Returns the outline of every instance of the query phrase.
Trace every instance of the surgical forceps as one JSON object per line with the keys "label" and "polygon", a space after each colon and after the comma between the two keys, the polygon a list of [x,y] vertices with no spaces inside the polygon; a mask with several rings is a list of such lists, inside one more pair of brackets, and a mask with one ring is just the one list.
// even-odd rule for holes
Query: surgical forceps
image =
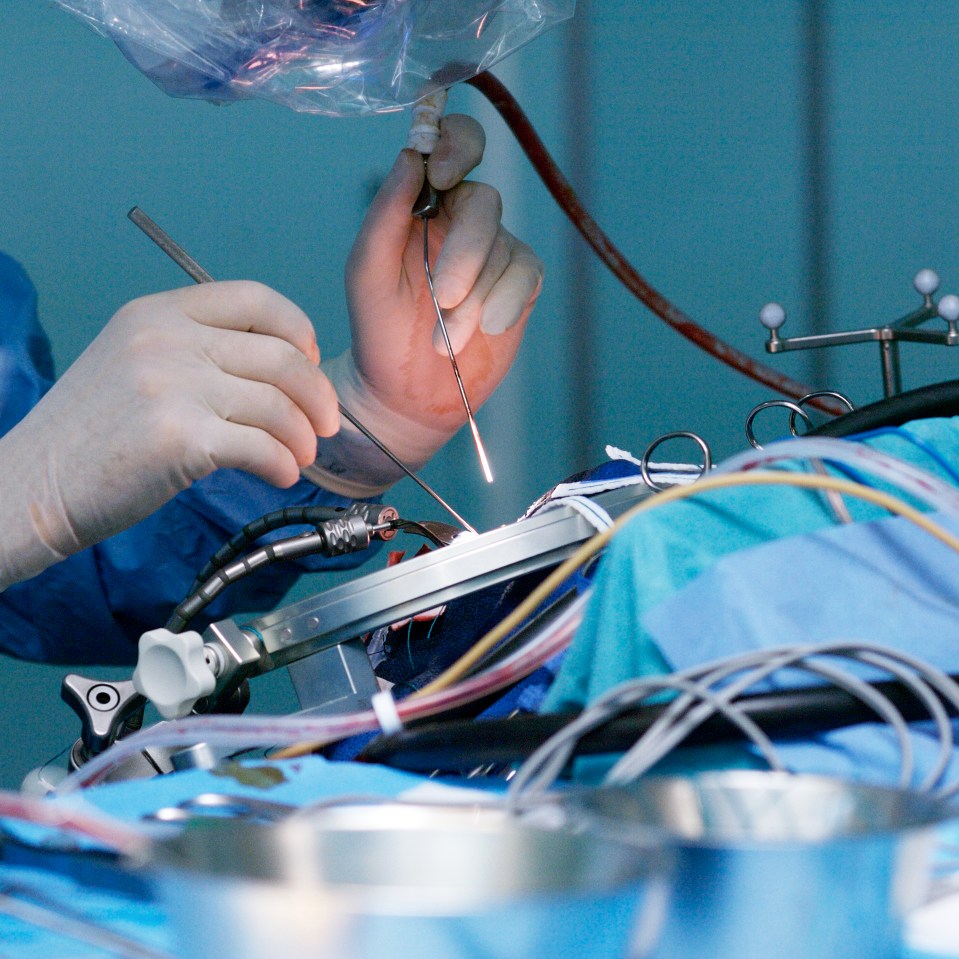
{"label": "surgical forceps", "polygon": [[[844,404],[851,413],[854,409],[852,402],[843,394],[830,390],[823,390],[808,394],[794,403],[787,400],[774,400],[761,403],[753,408],[746,420],[745,429],[747,440],[754,449],[761,450],[763,446],[756,440],[753,429],[753,423],[757,415],[764,410],[775,407],[780,407],[790,410],[789,425],[790,434],[795,437],[799,436],[797,428],[797,418],[803,419],[809,428],[813,427],[812,421],[804,408],[809,401],[815,398],[825,396],[833,398]],[[823,494],[837,522],[848,525],[854,521],[840,494],[834,490],[824,490]],[[829,475],[825,465],[821,460],[813,459],[808,462],[818,475]]]}

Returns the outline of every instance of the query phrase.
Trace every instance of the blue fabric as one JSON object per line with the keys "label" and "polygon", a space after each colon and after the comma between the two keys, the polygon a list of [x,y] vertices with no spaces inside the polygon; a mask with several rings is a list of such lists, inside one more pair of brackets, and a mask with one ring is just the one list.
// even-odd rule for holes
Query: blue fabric
{"label": "blue fabric", "polygon": [[[606,690],[632,677],[670,672],[669,663],[644,624],[644,615],[700,576],[724,556],[788,536],[802,535],[833,525],[834,520],[819,494],[785,487],[741,487],[710,492],[639,515],[613,539],[596,573],[594,594],[580,628],[544,707],[550,711],[579,710]],[[933,448],[954,470],[959,461],[959,422],[955,418],[921,420],[908,425],[909,432]],[[909,437],[895,432],[867,440],[868,444],[917,465],[948,482],[948,472]],[[856,522],[876,521],[887,514],[879,508],[848,497],[847,504]],[[694,656],[705,658],[706,650],[692,649]],[[785,569],[781,589],[789,589]]]}
{"label": "blue fabric", "polygon": [[[925,660],[950,673],[959,673],[959,557],[952,549],[902,517],[826,529],[801,536],[788,537],[722,557],[695,580],[643,614],[640,622],[674,669],[684,669],[712,659],[774,647],[838,641],[879,643]],[[959,535],[959,517],[940,515],[929,517],[953,536]],[[869,679],[888,678],[871,672]]]}
{"label": "blue fabric", "polygon": [[[135,661],[136,641],[144,630],[162,626],[192,583],[196,572],[229,537],[250,521],[270,511],[292,505],[348,505],[348,501],[303,480],[288,490],[279,490],[251,475],[224,469],[199,482],[137,525],[52,567],[28,581],[10,587],[0,595],[0,650],[23,659],[61,663],[123,664]],[[37,320],[36,292],[20,265],[0,252],[0,435],[8,431],[36,404],[53,382],[53,365],[49,344]],[[196,620],[199,628],[212,619],[268,609],[281,599],[304,569],[354,567],[367,557],[360,555],[333,560],[311,559],[298,564],[276,564],[233,585]]]}
{"label": "blue fabric", "polygon": [[[839,641],[876,643],[911,655],[952,674],[959,673],[959,585],[955,575],[959,558],[946,546],[903,518],[890,518],[871,523],[837,527],[802,536],[788,537],[722,557],[691,583],[642,615],[643,626],[674,669],[681,670],[708,661],[767,648]],[[896,785],[899,780],[902,753],[892,728],[882,724],[863,724],[799,741],[777,744],[777,751],[788,769]],[[930,723],[909,726],[916,761],[910,785],[918,788],[938,757],[939,733]],[[886,672],[844,660],[831,660],[850,674],[872,681],[891,678]],[[807,672],[779,670],[773,679],[778,687],[817,682]],[[959,780],[959,753],[954,749],[945,782]],[[959,519],[939,515],[935,520],[954,536],[959,530]]]}

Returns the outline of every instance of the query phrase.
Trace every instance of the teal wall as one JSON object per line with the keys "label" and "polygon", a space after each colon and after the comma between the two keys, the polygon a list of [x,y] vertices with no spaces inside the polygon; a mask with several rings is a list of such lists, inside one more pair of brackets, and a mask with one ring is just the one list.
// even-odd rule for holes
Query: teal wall
{"label": "teal wall", "polygon": [[[637,0],[626,5],[581,0],[578,17],[520,52],[497,70],[517,95],[600,222],[653,284],[699,321],[754,357],[765,358],[756,314],[766,300],[780,299],[791,313],[787,332],[802,333],[888,321],[914,306],[911,276],[924,265],[941,271],[945,290],[959,290],[956,236],[959,66],[959,23],[950,4],[896,0],[839,0],[703,3],[692,0]],[[20,259],[34,278],[60,370],[73,360],[118,306],[133,297],[184,283],[183,277],[124,217],[135,203],[159,220],[215,277],[253,277],[279,288],[313,316],[323,351],[332,356],[348,343],[341,269],[363,210],[405,136],[405,115],[345,120],[299,115],[265,102],[221,107],[166,98],[129,66],[111,45],[42,0],[0,0],[5,42],[0,117],[0,246]],[[723,456],[743,446],[742,424],[751,407],[771,394],[710,359],[656,321],[605,272],[562,218],[499,121],[473,89],[454,90],[452,107],[481,116],[491,137],[487,158],[477,175],[504,193],[507,225],[534,246],[547,264],[547,283],[520,359],[501,391],[478,415],[498,479],[492,490],[479,483],[469,438],[461,434],[425,471],[425,477],[480,527],[510,521],[532,498],[566,474],[601,461],[607,442],[639,452],[665,430],[696,429]],[[15,784],[25,770],[67,745],[76,730],[58,698],[60,669],[0,663],[0,714],[5,727],[29,730],[0,749],[0,784]],[[783,373],[847,392],[859,404],[879,396],[878,365],[873,348],[859,347],[832,356],[792,355],[768,360]],[[959,355],[917,347],[903,350],[906,387],[955,376]],[[416,487],[399,485],[394,500],[409,516],[441,518]]]}

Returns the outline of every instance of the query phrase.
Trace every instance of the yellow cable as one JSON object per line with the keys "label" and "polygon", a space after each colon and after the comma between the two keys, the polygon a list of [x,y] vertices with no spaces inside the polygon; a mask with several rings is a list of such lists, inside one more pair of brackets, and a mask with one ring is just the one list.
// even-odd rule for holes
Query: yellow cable
{"label": "yellow cable", "polygon": [[894,496],[841,478],[808,474],[766,471],[751,471],[707,477],[687,486],[676,486],[645,499],[618,518],[611,527],[592,537],[548,576],[518,607],[485,635],[466,653],[433,681],[413,694],[410,698],[425,696],[445,689],[462,679],[480,659],[525,620],[555,589],[599,552],[624,525],[640,513],[713,490],[737,486],[762,485],[780,485],[814,489],[834,490],[877,505],[914,523],[959,554],[959,540],[930,520],[925,515]]}

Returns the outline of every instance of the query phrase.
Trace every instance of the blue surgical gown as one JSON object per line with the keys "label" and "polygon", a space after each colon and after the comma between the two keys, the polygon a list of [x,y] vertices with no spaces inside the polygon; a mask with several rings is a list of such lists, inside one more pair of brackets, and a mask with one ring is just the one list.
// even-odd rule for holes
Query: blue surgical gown
{"label": "blue surgical gown", "polygon": [[[198,570],[225,541],[247,523],[265,513],[290,505],[346,506],[348,501],[305,481],[283,491],[238,470],[221,470],[192,486],[140,523],[0,593],[0,650],[20,658],[57,663],[84,664],[123,664],[135,661],[136,643],[142,631],[162,626],[191,585]],[[0,252],[0,435],[6,433],[37,403],[51,385],[54,375],[50,345],[37,320],[37,293],[20,264]],[[261,611],[274,607],[305,567],[278,563],[232,585],[205,611],[209,618],[220,618],[241,611]],[[306,567],[356,565],[362,557],[305,561]],[[4,464],[4,469],[15,469],[17,464]]]}

